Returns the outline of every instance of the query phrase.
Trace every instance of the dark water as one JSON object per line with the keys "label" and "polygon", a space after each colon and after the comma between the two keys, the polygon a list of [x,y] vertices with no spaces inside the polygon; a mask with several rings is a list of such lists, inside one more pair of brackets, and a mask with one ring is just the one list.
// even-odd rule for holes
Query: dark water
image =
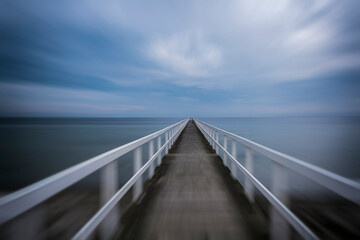
{"label": "dark water", "polygon": [[[348,178],[360,181],[360,118],[356,117],[340,118],[335,117],[329,118],[322,118],[200,118],[204,121],[228,131],[239,135],[268,147],[297,158]],[[289,187],[292,192],[300,191],[302,195],[305,190],[315,195],[318,191],[321,195],[324,189],[294,172],[289,171]],[[255,176],[260,179],[263,184],[271,189],[272,173],[274,164],[269,160],[259,154],[255,154]],[[245,150],[239,143],[238,150],[238,159],[244,164]],[[244,180],[240,177],[240,181]]]}
{"label": "dark water", "polygon": [[[20,188],[65,169],[90,158],[166,127],[181,120],[176,118],[101,118],[77,119],[69,118],[63,119],[55,118],[43,118],[39,119],[0,119],[0,190],[11,190]],[[127,154],[119,159],[120,173],[120,182],[124,182],[131,177],[132,169],[132,154]],[[96,176],[89,179],[84,183],[92,186],[97,183],[98,177]],[[143,151],[143,155],[147,156],[146,146]]]}
{"label": "dark water", "polygon": [[[149,134],[181,120],[180,118],[128,118],[54,119],[41,118],[43,119],[0,119],[0,190],[12,190],[22,187],[116,147]],[[349,178],[360,179],[360,118],[200,118],[204,121],[269,147]],[[271,186],[271,178],[269,173],[272,169],[271,162],[255,154],[255,174],[264,181],[266,185]],[[119,159],[120,180],[123,184],[132,175],[132,155],[128,154]],[[97,176],[85,183],[90,186],[97,183]],[[243,161],[244,156],[241,146],[239,146],[238,158]],[[296,173],[291,173],[295,180],[297,182]],[[147,157],[146,147],[143,153]]]}

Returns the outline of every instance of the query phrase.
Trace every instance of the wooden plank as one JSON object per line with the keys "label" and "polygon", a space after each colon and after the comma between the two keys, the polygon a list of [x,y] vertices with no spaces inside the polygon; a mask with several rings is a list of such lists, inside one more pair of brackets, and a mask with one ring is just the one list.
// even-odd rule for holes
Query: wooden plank
{"label": "wooden plank", "polygon": [[120,239],[256,239],[263,238],[261,226],[257,226],[260,232],[256,232],[250,225],[256,219],[244,194],[236,189],[234,182],[231,178],[229,173],[222,164],[221,159],[215,153],[192,121],[191,121],[168,154],[164,157],[162,165],[151,182],[141,202],[125,215],[125,227]]}

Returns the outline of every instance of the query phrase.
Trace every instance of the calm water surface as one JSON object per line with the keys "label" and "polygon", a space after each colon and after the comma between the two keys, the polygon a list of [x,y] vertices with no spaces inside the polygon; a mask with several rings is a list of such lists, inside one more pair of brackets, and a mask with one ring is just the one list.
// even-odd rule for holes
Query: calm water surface
{"label": "calm water surface", "polygon": [[[22,187],[95,156],[102,153],[154,132],[182,120],[175,118],[122,118],[60,119],[42,119],[0,119],[0,190],[12,190]],[[120,177],[120,182],[123,183],[131,177],[132,169],[132,154],[127,154],[119,159]],[[82,186],[94,186],[98,181],[98,176],[93,176],[86,180]],[[145,147],[143,151],[144,156],[147,156],[147,150]]]}
{"label": "calm water surface", "polygon": [[[11,190],[20,188],[80,162],[116,147],[149,134],[181,120],[180,118],[129,118],[53,119],[0,119],[0,190]],[[269,147],[349,178],[360,179],[360,118],[199,118],[209,123]],[[259,155],[255,155],[255,175],[264,181],[265,185],[271,188],[271,172],[273,167],[271,162]],[[121,184],[131,177],[132,169],[132,155],[128,154],[119,159],[120,178]],[[294,188],[300,190],[309,185],[307,182],[299,183],[297,174],[290,173]],[[97,186],[98,176],[94,175],[84,182],[83,186]],[[238,158],[243,162],[244,152],[242,147],[238,146]],[[143,154],[147,156],[146,147]]]}
{"label": "calm water surface", "polygon": [[[333,172],[342,176],[356,180],[360,180],[360,118],[356,117],[340,118],[336,117],[328,118],[323,117],[321,118],[201,118],[201,120],[271,148]],[[294,172],[289,171],[289,187],[291,191],[302,193],[307,190],[310,194],[322,194],[324,189]],[[271,188],[272,180],[271,176],[274,166],[272,162],[259,154],[255,154],[255,176],[259,178],[266,187]],[[238,159],[244,164],[245,150],[240,144],[238,147]],[[241,182],[244,181],[239,173]]]}

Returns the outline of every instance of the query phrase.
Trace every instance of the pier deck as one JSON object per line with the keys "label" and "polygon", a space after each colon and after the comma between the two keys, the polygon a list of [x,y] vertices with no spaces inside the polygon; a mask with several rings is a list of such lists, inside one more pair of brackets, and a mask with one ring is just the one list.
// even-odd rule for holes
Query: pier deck
{"label": "pier deck", "polygon": [[[158,131],[108,151],[0,198],[0,239],[23,239],[26,235],[36,239],[49,238],[64,238],[64,232],[74,240],[93,239],[270,239],[359,239],[358,227],[360,196],[360,183],[320,168],[199,120],[185,119]],[[71,191],[71,186],[98,170],[100,175],[100,191],[95,193],[100,197],[86,197],[94,207],[87,207],[82,199],[79,203],[86,208],[86,214],[70,201],[65,192],[64,199],[58,194],[64,190]],[[293,198],[290,193],[292,172],[331,191],[331,200],[325,199],[316,202],[312,198],[307,202],[302,198]],[[255,174],[254,163],[257,154],[271,161],[271,189],[265,187]],[[133,153],[133,176],[124,184],[119,186],[118,158]],[[241,179],[244,189],[232,176]],[[238,145],[242,146],[238,155]]]}
{"label": "pier deck", "polygon": [[233,181],[228,170],[223,166],[221,158],[217,156],[196,126],[193,121],[190,121],[170,151],[163,159],[162,164],[149,184],[141,200],[125,214],[124,229],[121,239],[252,239],[259,239],[266,238],[266,234],[257,216],[237,183]]}

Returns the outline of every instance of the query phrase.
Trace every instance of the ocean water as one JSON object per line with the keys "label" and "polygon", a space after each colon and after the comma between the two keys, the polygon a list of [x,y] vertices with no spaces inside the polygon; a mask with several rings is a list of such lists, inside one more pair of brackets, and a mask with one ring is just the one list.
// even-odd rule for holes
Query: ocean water
{"label": "ocean water", "polygon": [[[317,166],[342,176],[356,181],[360,180],[360,117],[321,117],[315,118],[303,117],[301,118],[199,118],[208,123],[273,149]],[[288,188],[292,193],[300,195],[307,193],[310,195],[328,195],[327,190],[297,173],[288,170]],[[267,187],[271,190],[274,168],[274,163],[262,155],[254,153],[254,175]],[[238,149],[237,158],[244,166],[245,152],[245,148],[238,143],[237,147]],[[239,177],[239,182],[245,182],[240,172]],[[220,136],[220,141],[222,144],[223,140]],[[231,152],[231,144],[228,144]]]}
{"label": "ocean water", "polygon": [[[180,118],[17,118],[15,119],[0,119],[0,190],[5,191],[15,190],[35,182],[74,165],[112,149],[157,131],[181,120]],[[132,154],[130,153],[118,159],[119,167],[120,183],[123,184],[131,177],[133,168],[132,161]],[[81,187],[98,187],[98,175],[95,173],[82,182]],[[147,156],[146,145],[143,150],[143,156]]]}
{"label": "ocean water", "polygon": [[[104,152],[154,132],[181,120],[181,118],[86,118],[79,119],[69,118],[52,118],[30,119],[18,118],[16,119],[0,119],[0,190],[5,191],[18,189],[65,169]],[[279,151],[351,179],[360,179],[360,118],[351,118],[199,118],[204,121]],[[272,162],[260,155],[255,154],[255,174],[267,187],[271,188],[271,172],[273,168]],[[125,182],[132,176],[132,154],[127,154],[119,159],[120,184]],[[291,184],[295,190],[301,191],[308,188],[311,183],[304,181],[295,173],[290,173]],[[98,176],[95,174],[83,183],[83,187],[98,187]],[[244,149],[238,145],[238,160],[243,163],[244,155]],[[147,156],[146,146],[143,151],[143,156]],[[238,179],[243,182],[241,175]]]}

